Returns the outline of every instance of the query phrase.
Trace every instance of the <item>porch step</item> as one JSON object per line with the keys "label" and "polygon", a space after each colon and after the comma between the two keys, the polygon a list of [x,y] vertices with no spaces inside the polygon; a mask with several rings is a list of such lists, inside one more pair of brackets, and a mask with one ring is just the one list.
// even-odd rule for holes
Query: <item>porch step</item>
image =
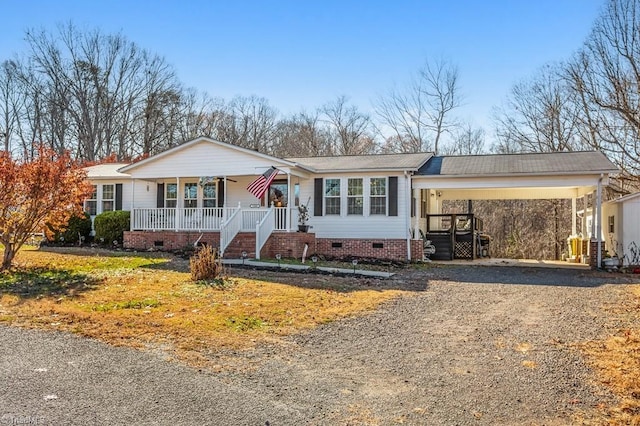
{"label": "porch step", "polygon": [[225,259],[242,259],[242,252],[246,250],[247,258],[255,258],[256,235],[252,232],[239,232],[227,248],[225,249],[224,256]]}

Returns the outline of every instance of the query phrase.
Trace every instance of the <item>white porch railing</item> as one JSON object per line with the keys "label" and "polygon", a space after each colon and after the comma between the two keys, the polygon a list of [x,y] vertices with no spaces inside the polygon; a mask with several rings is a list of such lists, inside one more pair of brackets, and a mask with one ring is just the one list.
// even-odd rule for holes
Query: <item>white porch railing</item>
{"label": "white porch railing", "polygon": [[220,234],[220,256],[223,256],[225,250],[241,229],[242,227],[242,212],[239,208],[221,225]]}
{"label": "white porch railing", "polygon": [[275,229],[276,221],[272,219],[278,217],[275,215],[276,209],[272,208],[267,211],[267,214],[263,218],[263,219],[256,224],[256,243],[255,258],[259,260],[260,258],[260,253],[261,249],[268,239],[271,234]]}
{"label": "white porch railing", "polygon": [[281,231],[294,230],[290,222],[297,222],[297,209],[284,207],[258,208],[249,208],[243,209],[239,207],[207,208],[133,208],[132,213],[131,229],[147,231],[167,230],[174,231],[220,231],[220,251],[221,255],[239,232],[256,232],[256,257],[259,258],[259,252],[273,231]]}
{"label": "white porch railing", "polygon": [[248,232],[255,231],[257,222],[260,222],[269,212],[270,208],[260,208],[258,209],[254,208],[249,209],[243,209],[241,213],[242,213],[242,231]]}
{"label": "white porch railing", "polygon": [[193,231],[216,231],[220,230],[223,222],[235,212],[238,208],[223,207],[219,208],[133,208],[132,230],[160,230]]}

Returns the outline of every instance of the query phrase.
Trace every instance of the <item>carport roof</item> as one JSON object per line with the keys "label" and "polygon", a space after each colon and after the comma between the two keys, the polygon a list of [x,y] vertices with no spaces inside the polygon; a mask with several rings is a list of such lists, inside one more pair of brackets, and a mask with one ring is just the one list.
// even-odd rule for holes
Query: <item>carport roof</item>
{"label": "carport roof", "polygon": [[568,152],[484,155],[466,156],[437,156],[433,157],[419,169],[416,175],[421,176],[445,176],[456,177],[523,175],[563,175],[572,174],[615,173],[619,171],[612,162],[603,154],[597,151],[586,151],[584,152]]}

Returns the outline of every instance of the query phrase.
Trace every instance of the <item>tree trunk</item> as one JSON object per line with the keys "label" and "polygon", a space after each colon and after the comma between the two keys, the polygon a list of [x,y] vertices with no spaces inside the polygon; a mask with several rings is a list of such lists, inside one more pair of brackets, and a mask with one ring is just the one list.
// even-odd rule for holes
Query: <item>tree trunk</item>
{"label": "tree trunk", "polygon": [[5,244],[2,264],[0,268],[0,271],[8,270],[11,267],[12,261],[15,255],[14,245],[12,244]]}

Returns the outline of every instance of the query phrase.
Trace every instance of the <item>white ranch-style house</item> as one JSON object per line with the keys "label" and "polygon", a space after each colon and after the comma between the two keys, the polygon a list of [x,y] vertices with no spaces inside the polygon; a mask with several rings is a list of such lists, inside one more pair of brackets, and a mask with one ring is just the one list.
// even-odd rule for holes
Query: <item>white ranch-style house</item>
{"label": "white ranch-style house", "polygon": [[[598,214],[602,200],[602,187],[608,184],[609,174],[618,172],[615,166],[600,152],[463,156],[441,157],[426,153],[286,158],[279,158],[204,137],[201,137],[132,164],[105,164],[87,167],[88,178],[95,186],[94,196],[86,202],[86,208],[92,216],[108,210],[127,210],[131,212],[131,229],[123,235],[126,248],[169,250],[205,243],[218,247],[224,257],[274,257],[277,253],[286,258],[315,254],[341,258],[350,256],[400,260],[422,260],[425,248],[423,237],[432,239],[440,256],[473,258],[482,254],[481,228],[472,214],[440,216],[443,200],[566,198],[574,200],[573,211],[578,197],[591,197]],[[273,166],[279,171],[264,196],[258,199],[247,190],[248,186]],[[299,206],[308,208],[308,232],[299,232]]]}

